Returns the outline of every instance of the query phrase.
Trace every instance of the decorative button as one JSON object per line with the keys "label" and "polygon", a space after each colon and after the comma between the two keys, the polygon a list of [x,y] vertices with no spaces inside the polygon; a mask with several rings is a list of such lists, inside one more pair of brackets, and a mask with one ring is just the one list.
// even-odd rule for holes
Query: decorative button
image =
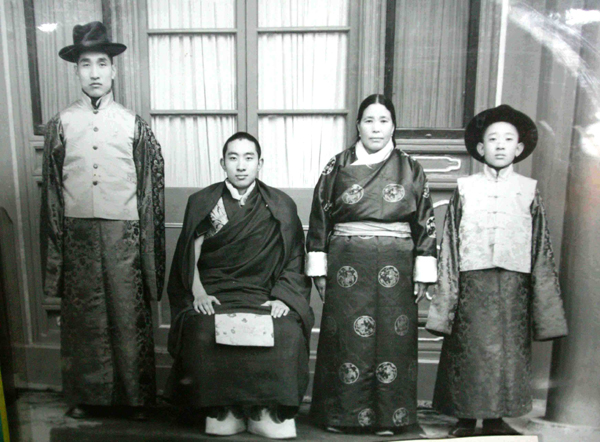
{"label": "decorative button", "polygon": [[93,180],[93,185],[97,185],[98,183],[99,182],[95,180],[94,182]]}
{"label": "decorative button", "polygon": [[93,146],[94,151],[95,150],[98,150],[98,146]]}
{"label": "decorative button", "polygon": [[98,164],[94,164],[93,167],[94,169],[98,169]]}
{"label": "decorative button", "polygon": [[99,111],[96,109],[94,110],[93,111],[94,114],[98,114]]}
{"label": "decorative button", "polygon": [[94,129],[94,132],[98,132],[99,128],[98,130],[98,127],[94,127],[93,131]]}

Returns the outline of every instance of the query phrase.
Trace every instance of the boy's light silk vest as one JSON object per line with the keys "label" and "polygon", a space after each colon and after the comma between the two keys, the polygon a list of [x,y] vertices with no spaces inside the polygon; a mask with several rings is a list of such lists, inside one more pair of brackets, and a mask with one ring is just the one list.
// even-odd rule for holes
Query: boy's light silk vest
{"label": "boy's light silk vest", "polygon": [[133,156],[133,143],[135,127],[135,114],[114,101],[111,93],[102,98],[98,109],[93,108],[90,98],[85,95],[62,112],[60,116],[65,138],[65,156],[63,168],[63,181],[65,216],[77,218],[99,218],[117,220],[139,220],[137,201],[137,176]]}
{"label": "boy's light silk vest", "polygon": [[478,270],[499,267],[508,270],[526,273],[531,273],[531,253],[532,227],[531,206],[536,192],[536,181],[515,173],[512,164],[498,173],[486,165],[483,172],[471,176],[458,179],[458,187],[462,205],[462,215],[459,228],[459,263],[460,271]]}

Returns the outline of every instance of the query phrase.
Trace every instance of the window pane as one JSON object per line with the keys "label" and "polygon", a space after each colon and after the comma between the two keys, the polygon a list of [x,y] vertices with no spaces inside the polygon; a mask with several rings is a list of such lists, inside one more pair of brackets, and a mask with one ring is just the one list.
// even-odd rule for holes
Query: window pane
{"label": "window pane", "polygon": [[158,140],[160,140],[165,161],[165,184],[169,187],[204,187],[224,179],[224,173],[219,164],[222,152],[222,146],[226,139],[236,131],[236,117],[160,116],[153,116],[152,121],[152,126]]}
{"label": "window pane", "polygon": [[59,50],[65,46],[73,44],[72,29],[77,24],[82,24],[92,21],[102,21],[101,0],[56,0],[51,2],[39,0],[33,0],[35,15],[37,53],[42,111],[42,122],[46,122],[58,112],[80,97],[81,89],[79,82],[73,71],[73,64],[60,59],[58,55]]}
{"label": "window pane", "polygon": [[314,188],[322,169],[327,163],[330,158],[344,149],[345,129],[345,117],[315,116],[294,116],[280,117],[271,116],[259,118],[259,137],[265,161],[260,177],[268,184],[277,187],[287,187]]}
{"label": "window pane", "polygon": [[178,29],[201,28],[235,28],[235,0],[148,0],[148,15],[149,29]]}
{"label": "window pane", "polygon": [[297,27],[320,26],[346,26],[348,22],[348,0],[259,0],[258,9],[259,18],[258,16],[259,27]]}
{"label": "window pane", "polygon": [[397,0],[396,15],[396,28],[394,56],[393,99],[397,114],[398,126],[409,128],[462,128],[467,49],[469,0],[416,1],[408,0]]}
{"label": "window pane", "polygon": [[259,64],[259,109],[341,109],[345,108],[347,62],[347,34],[338,33],[319,33],[315,34],[269,34],[259,36],[258,54]]}
{"label": "window pane", "polygon": [[151,109],[213,110],[236,109],[236,84],[235,37],[231,35],[211,35],[179,36],[158,35],[149,37],[151,92]]}

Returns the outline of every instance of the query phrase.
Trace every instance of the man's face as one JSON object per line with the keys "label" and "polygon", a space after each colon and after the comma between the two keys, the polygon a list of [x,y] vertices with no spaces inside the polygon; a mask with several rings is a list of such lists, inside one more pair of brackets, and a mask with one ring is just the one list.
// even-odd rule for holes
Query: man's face
{"label": "man's face", "polygon": [[482,143],[478,143],[477,150],[484,158],[487,165],[496,169],[501,169],[506,167],[513,163],[514,159],[523,152],[524,147],[523,143],[519,142],[519,136],[516,127],[509,123],[505,122],[496,122],[488,127],[484,134]]}
{"label": "man's face", "polygon": [[263,164],[263,159],[258,157],[256,147],[253,142],[245,139],[236,139],[228,144],[225,157],[221,159],[221,165],[225,172],[230,183],[243,195],[249,186],[255,181]]}
{"label": "man's face", "polygon": [[99,98],[107,94],[112,89],[112,82],[116,73],[116,69],[107,54],[100,52],[86,52],[81,54],[75,68],[78,77],[83,91],[89,96],[93,98]]}

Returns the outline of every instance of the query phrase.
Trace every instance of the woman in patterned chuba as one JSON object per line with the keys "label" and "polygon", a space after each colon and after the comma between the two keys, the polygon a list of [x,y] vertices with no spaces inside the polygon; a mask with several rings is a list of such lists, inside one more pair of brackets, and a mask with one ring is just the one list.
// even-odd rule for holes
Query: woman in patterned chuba
{"label": "woman in patterned chuba", "polygon": [[396,126],[395,110],[391,101],[382,95],[376,94],[366,98],[360,105],[357,118],[358,140],[353,146],[332,158],[323,171],[314,192],[307,243],[307,275],[312,277],[324,304],[319,343],[311,413],[315,422],[331,431],[340,432],[372,431],[380,435],[397,434],[404,428],[417,422],[417,304],[427,293],[427,286],[437,280],[435,224],[432,203],[425,175],[421,166],[396,146],[392,137]]}

